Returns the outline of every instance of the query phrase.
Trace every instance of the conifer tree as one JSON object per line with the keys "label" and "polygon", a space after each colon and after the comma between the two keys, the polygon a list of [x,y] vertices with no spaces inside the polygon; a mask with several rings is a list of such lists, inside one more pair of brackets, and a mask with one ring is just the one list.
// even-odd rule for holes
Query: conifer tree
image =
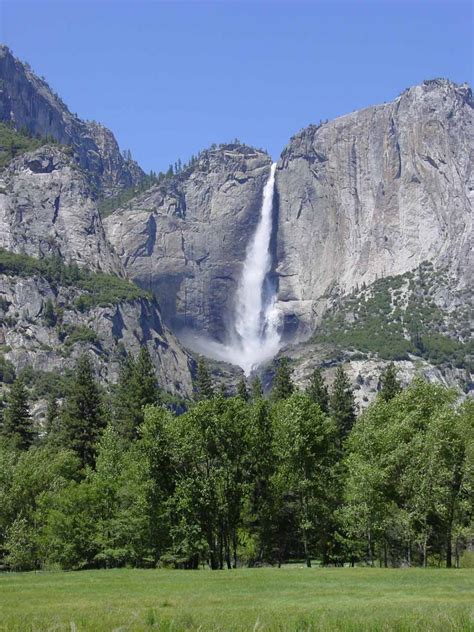
{"label": "conifer tree", "polygon": [[252,401],[255,401],[262,398],[263,396],[263,388],[261,380],[259,376],[257,376],[252,380],[251,385],[251,397]]}
{"label": "conifer tree", "polygon": [[380,395],[385,401],[389,401],[395,397],[401,390],[401,386],[397,378],[397,369],[392,361],[385,369],[382,374],[380,378]]}
{"label": "conifer tree", "polygon": [[135,375],[134,379],[136,384],[138,402],[141,410],[145,405],[158,403],[158,388],[155,370],[150,354],[147,347],[143,346],[140,351],[135,366]]}
{"label": "conifer tree", "polygon": [[141,349],[136,362],[128,355],[123,362],[121,369],[115,397],[115,404],[117,427],[119,433],[128,440],[137,439],[138,429],[143,422],[145,406],[158,403],[159,395],[154,366],[148,350],[144,345]]}
{"label": "conifer tree", "polygon": [[237,395],[244,401],[248,401],[250,396],[247,387],[246,380],[242,377],[239,382],[237,388]]}
{"label": "conifer tree", "polygon": [[60,422],[59,409],[57,399],[55,393],[51,393],[48,399],[47,406],[45,421],[45,427],[48,440],[56,441],[59,437],[60,429]]}
{"label": "conifer tree", "polygon": [[318,404],[324,413],[329,413],[329,397],[327,385],[326,385],[320,368],[316,368],[312,374],[310,382],[306,391],[307,394],[313,402]]}
{"label": "conifer tree", "polygon": [[92,364],[88,356],[84,355],[78,359],[75,367],[74,376],[69,393],[66,398],[62,418],[62,440],[66,448],[76,452],[80,460],[82,467],[95,464],[96,447],[105,426],[105,418],[103,412],[100,391],[93,374]]}
{"label": "conifer tree", "polygon": [[43,314],[43,318],[48,327],[54,327],[57,321],[57,317],[55,312],[53,303],[51,299],[47,299],[44,308]]}
{"label": "conifer tree", "polygon": [[22,378],[18,376],[13,383],[7,398],[6,407],[3,412],[2,434],[13,447],[22,450],[27,450],[33,442],[34,434],[28,406],[28,395]]}
{"label": "conifer tree", "polygon": [[356,419],[354,395],[347,375],[342,365],[338,365],[335,378],[330,398],[329,406],[331,415],[335,422],[338,430],[339,437],[341,441],[348,435]]}
{"label": "conifer tree", "polygon": [[199,358],[197,369],[197,374],[195,386],[196,394],[196,400],[199,401],[206,399],[211,399],[214,394],[211,377],[208,369],[207,364],[203,358]]}
{"label": "conifer tree", "polygon": [[282,357],[278,363],[275,375],[272,396],[274,400],[288,399],[294,391],[294,385],[291,379],[291,370],[290,370],[288,358]]}

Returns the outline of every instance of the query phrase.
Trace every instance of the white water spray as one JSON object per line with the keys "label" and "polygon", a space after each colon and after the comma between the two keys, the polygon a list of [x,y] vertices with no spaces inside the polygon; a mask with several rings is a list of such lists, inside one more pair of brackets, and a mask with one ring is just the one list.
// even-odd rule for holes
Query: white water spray
{"label": "white water spray", "polygon": [[241,366],[247,376],[262,363],[269,360],[278,352],[280,345],[280,336],[278,332],[279,312],[275,306],[276,297],[274,291],[271,296],[266,296],[265,285],[272,263],[270,249],[274,187],[276,163],[272,163],[269,179],[264,188],[260,219],[255,232],[247,248],[246,256],[236,297],[235,320],[228,344],[222,344],[215,341],[198,338],[187,339],[187,343],[196,350],[206,355]]}
{"label": "white water spray", "polygon": [[236,363],[240,365],[247,375],[255,367],[274,356],[278,352],[279,344],[278,324],[279,314],[275,307],[275,295],[268,297],[264,297],[265,281],[271,268],[270,239],[271,241],[273,199],[276,163],[272,163],[269,179],[264,188],[260,219],[254,235],[247,249],[242,275],[236,298],[236,310],[235,329],[238,336],[233,345]]}

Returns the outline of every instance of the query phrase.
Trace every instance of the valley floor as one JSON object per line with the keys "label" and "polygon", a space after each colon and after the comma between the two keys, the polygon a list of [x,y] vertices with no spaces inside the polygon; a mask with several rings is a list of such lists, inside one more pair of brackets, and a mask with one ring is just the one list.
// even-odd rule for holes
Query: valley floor
{"label": "valley floor", "polygon": [[290,566],[282,568],[244,569],[229,571],[114,570],[46,573],[12,573],[0,575],[0,631],[43,631],[98,632],[114,630],[118,632],[155,630],[179,632],[183,630],[218,631],[372,631],[425,631],[474,630],[474,571],[470,569],[384,569],[366,568],[324,569]]}

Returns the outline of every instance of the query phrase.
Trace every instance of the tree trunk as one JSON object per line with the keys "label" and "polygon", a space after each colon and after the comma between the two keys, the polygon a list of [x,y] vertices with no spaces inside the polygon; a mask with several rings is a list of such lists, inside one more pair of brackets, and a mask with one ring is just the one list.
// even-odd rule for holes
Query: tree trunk
{"label": "tree trunk", "polygon": [[368,529],[367,538],[367,549],[369,565],[372,567],[373,565],[372,544],[371,537],[371,531],[372,530]]}
{"label": "tree trunk", "polygon": [[446,541],[446,567],[451,569],[452,565],[452,545],[451,528],[449,528],[448,531]]}
{"label": "tree trunk", "polygon": [[238,546],[238,542],[237,533],[235,529],[234,529],[232,537],[233,551],[233,569],[237,568],[238,556],[237,552]]}
{"label": "tree trunk", "polygon": [[427,566],[427,536],[425,536],[423,543],[423,567],[426,568]]}

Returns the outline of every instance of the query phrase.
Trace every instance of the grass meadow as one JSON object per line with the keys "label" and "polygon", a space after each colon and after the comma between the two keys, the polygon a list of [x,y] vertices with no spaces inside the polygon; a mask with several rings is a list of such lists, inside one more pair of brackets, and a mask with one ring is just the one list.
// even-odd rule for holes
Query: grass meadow
{"label": "grass meadow", "polygon": [[376,631],[441,631],[474,630],[474,570],[344,568],[338,569],[304,568],[288,566],[281,568],[241,569],[229,571],[115,570],[68,572],[8,573],[0,574],[0,630],[20,632],[145,631],[154,630],[180,632],[185,630],[216,631]]}

